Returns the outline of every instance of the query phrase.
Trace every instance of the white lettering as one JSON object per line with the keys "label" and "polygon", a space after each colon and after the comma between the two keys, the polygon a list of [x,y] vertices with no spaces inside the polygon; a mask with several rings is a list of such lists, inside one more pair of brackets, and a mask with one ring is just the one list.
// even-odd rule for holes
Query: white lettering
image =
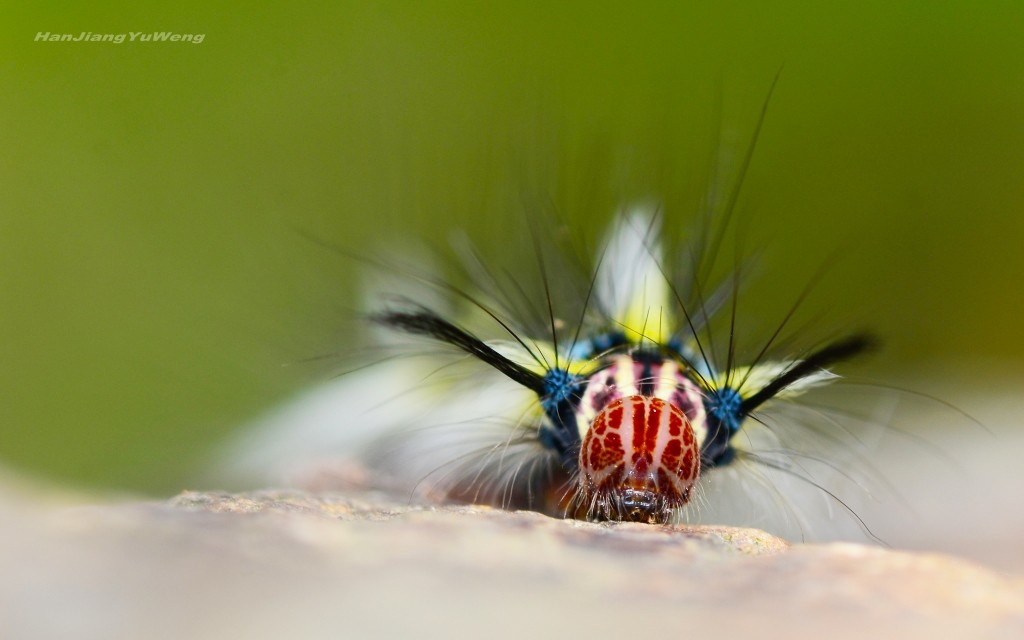
{"label": "white lettering", "polygon": [[32,38],[37,42],[107,42],[121,44],[126,41],[135,42],[190,42],[194,44],[202,43],[205,39],[205,34],[183,33],[177,33],[168,31],[156,32],[98,33],[83,31],[76,34],[72,33],[60,33],[37,31]]}

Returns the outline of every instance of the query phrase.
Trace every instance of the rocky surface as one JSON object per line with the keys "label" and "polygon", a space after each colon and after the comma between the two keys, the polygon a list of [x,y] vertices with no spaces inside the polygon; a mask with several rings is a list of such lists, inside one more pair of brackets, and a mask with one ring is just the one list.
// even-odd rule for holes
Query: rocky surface
{"label": "rocky surface", "polygon": [[4,497],[0,504],[0,638],[158,638],[607,637],[618,634],[664,637],[748,636],[788,638],[1024,638],[1024,579],[1000,574],[955,558],[848,544],[792,545],[757,530],[716,527],[660,527],[636,524],[591,524],[475,507],[416,507],[378,495],[315,495],[291,492],[186,493],[164,503],[130,502],[87,506],[47,505]]}

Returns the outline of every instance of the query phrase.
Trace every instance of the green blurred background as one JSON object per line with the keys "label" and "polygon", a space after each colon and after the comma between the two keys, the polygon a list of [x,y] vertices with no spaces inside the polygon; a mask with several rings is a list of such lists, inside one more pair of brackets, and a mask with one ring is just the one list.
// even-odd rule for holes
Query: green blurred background
{"label": "green blurred background", "polygon": [[[760,3],[498,3],[409,1],[212,8],[201,2],[142,8],[134,3],[6,7],[0,44],[0,465],[78,485],[163,493],[190,486],[213,446],[241,424],[331,374],[328,366],[299,364],[306,357],[352,347],[350,314],[356,292],[354,265],[306,240],[302,231],[349,247],[372,247],[402,237],[443,244],[453,229],[464,229],[497,263],[522,264],[506,237],[525,229],[524,202],[547,199],[591,243],[616,206],[633,198],[658,197],[672,229],[681,234],[708,182],[707,163],[716,154],[742,156],[776,71],[783,68],[739,206],[752,246],[767,248],[764,266],[744,303],[777,318],[828,256],[841,257],[814,298],[843,324],[868,324],[885,338],[887,349],[870,363],[875,377],[937,371],[984,384],[1018,368],[1024,356],[1020,275],[1024,267],[1024,6],[1019,3]],[[155,31],[206,33],[204,43],[34,43],[35,33]]]}

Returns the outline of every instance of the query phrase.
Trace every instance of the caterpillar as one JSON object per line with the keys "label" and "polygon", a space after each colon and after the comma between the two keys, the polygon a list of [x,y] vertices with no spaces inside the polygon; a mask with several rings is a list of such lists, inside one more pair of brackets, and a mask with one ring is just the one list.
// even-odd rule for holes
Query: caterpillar
{"label": "caterpillar", "polygon": [[461,502],[533,510],[559,517],[659,524],[713,518],[724,524],[758,526],[787,537],[815,528],[806,516],[807,490],[821,499],[826,519],[833,520],[836,505],[865,536],[880,542],[840,489],[819,478],[821,472],[872,499],[870,484],[880,476],[862,452],[887,424],[862,401],[853,410],[803,399],[838,385],[833,369],[873,349],[878,341],[869,333],[857,331],[815,344],[801,331],[786,330],[810,289],[806,289],[766,338],[751,351],[738,322],[738,299],[744,268],[738,261],[728,277],[711,278],[779,74],[775,76],[746,151],[723,197],[714,186],[707,192],[702,225],[683,247],[675,234],[664,234],[661,210],[647,202],[627,204],[617,213],[590,260],[564,242],[565,235],[532,219],[532,255],[511,269],[495,269],[467,242],[457,243],[459,281],[415,261],[362,258],[380,276],[371,286],[368,349],[375,357],[269,416],[230,447],[226,475],[254,482],[325,488],[353,485],[407,492],[415,500]]}
{"label": "caterpillar", "polygon": [[[699,312],[688,307],[660,260],[661,248],[651,235],[658,227],[650,217],[635,212],[620,220],[606,243],[605,263],[596,270],[584,302],[579,323],[569,337],[560,339],[550,296],[547,300],[550,333],[545,336],[514,328],[483,302],[476,305],[503,327],[511,339],[498,346],[486,342],[425,307],[375,313],[371,320],[392,330],[440,342],[468,354],[536,397],[519,419],[529,425],[526,434],[548,459],[548,486],[531,487],[525,507],[578,518],[666,523],[688,502],[700,472],[729,464],[736,458],[735,438],[762,405],[780,397],[792,396],[833,377],[827,368],[869,349],[873,340],[863,333],[849,336],[794,359],[763,362],[765,349],[746,367],[733,363],[733,347],[725,367],[716,367],[700,337],[700,323],[708,323],[706,304]],[[590,303],[596,308],[597,321],[586,320]]]}
{"label": "caterpillar", "polygon": [[[466,287],[413,265],[387,266],[406,280],[391,295],[378,296],[366,318],[378,333],[372,350],[380,354],[378,363],[342,377],[268,420],[268,427],[234,458],[276,482],[304,473],[303,485],[331,486],[310,469],[325,470],[348,457],[369,471],[369,485],[400,487],[425,500],[464,502],[533,510],[559,517],[663,524],[679,520],[709,478],[743,465],[779,472],[808,482],[865,524],[839,497],[802,471],[802,462],[815,461],[836,469],[829,456],[800,444],[819,435],[827,445],[841,446],[841,439],[825,413],[810,416],[824,423],[790,443],[806,426],[808,416],[789,422],[772,418],[772,411],[840,379],[831,369],[870,350],[877,341],[867,333],[853,333],[785,357],[776,356],[790,313],[747,362],[740,362],[736,346],[739,269],[707,293],[699,280],[701,256],[680,250],[674,263],[666,262],[661,217],[647,204],[626,207],[614,220],[591,266],[574,265],[534,236],[540,291],[509,271],[497,273],[470,247],[462,250]],[[713,345],[716,323],[728,326],[728,345]],[[758,447],[753,431],[766,432],[772,445]]]}

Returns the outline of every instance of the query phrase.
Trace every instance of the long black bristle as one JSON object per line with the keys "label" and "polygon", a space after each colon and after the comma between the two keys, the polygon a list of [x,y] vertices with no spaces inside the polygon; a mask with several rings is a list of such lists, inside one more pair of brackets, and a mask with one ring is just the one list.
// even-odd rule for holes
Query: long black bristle
{"label": "long black bristle", "polygon": [[794,364],[775,378],[756,393],[742,401],[739,412],[741,416],[746,416],[789,386],[802,379],[833,364],[850,358],[876,346],[876,340],[867,334],[857,334],[826,346]]}
{"label": "long black bristle", "polygon": [[372,315],[371,319],[380,324],[411,334],[428,336],[456,347],[486,363],[514,381],[541,395],[545,394],[544,377],[506,358],[482,341],[460,328],[429,311],[421,310],[413,312],[390,311]]}

